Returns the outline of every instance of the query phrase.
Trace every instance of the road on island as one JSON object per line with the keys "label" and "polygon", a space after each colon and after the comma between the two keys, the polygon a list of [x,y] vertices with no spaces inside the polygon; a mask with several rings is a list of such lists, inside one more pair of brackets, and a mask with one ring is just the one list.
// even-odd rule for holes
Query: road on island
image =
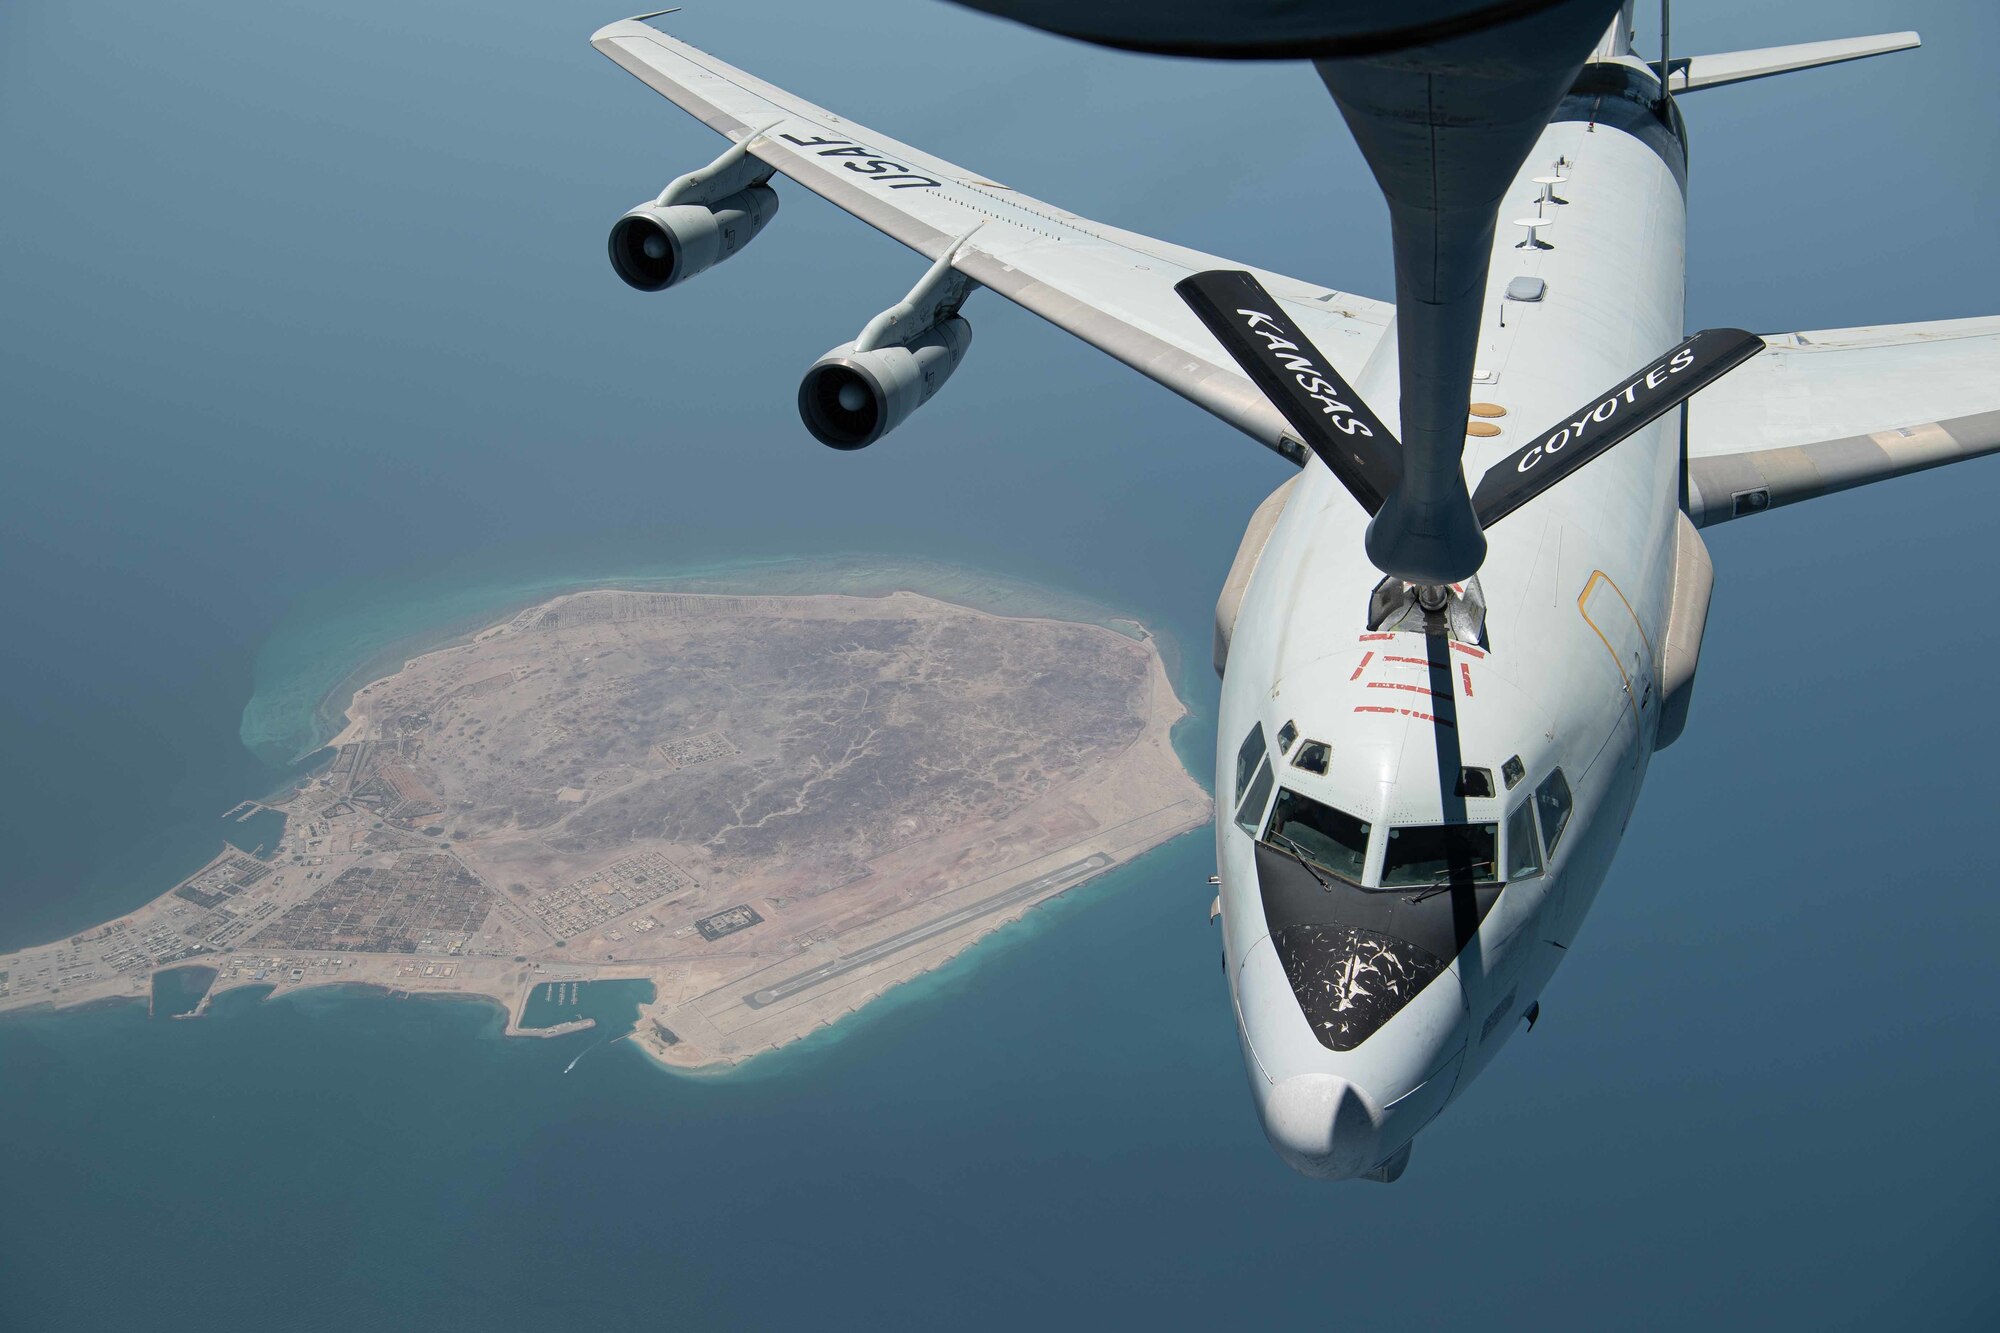
{"label": "road on island", "polygon": [[995,911],[1041,895],[1094,874],[1112,865],[1112,858],[1102,853],[1096,853],[956,910],[930,922],[905,930],[815,969],[745,996],[745,1005],[759,1010],[839,977]]}

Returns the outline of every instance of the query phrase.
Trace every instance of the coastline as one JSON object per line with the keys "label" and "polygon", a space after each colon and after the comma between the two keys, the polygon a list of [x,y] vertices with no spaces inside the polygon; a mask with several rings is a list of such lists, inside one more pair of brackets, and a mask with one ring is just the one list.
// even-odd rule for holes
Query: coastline
{"label": "coastline", "polygon": [[[646,1018],[643,1004],[631,1028],[612,1034],[617,1043],[635,1047],[648,1068],[673,1079],[710,1083],[742,1083],[788,1077],[814,1062],[835,1056],[843,1039],[896,1020],[908,1012],[974,980],[977,969],[1006,950],[1031,946],[1043,932],[1063,929],[1076,914],[1109,905],[1127,893],[1138,892],[1183,839],[1200,834],[1199,828],[1175,836],[1132,858],[1004,920],[979,935],[959,943],[916,976],[884,985],[850,1008],[792,1040],[730,1062],[690,1066],[663,1061],[638,1038]],[[259,1005],[288,1000],[418,1001],[469,1005],[494,1012],[499,1024],[492,1035],[504,1041],[554,1039],[602,1027],[594,1019],[543,1029],[520,1029],[517,1021],[535,982],[511,1000],[485,990],[420,990],[367,981],[331,979],[292,986],[245,980],[224,983],[218,978],[192,1013],[173,1020],[211,1017],[209,1009],[219,999],[252,1001]],[[44,1002],[0,1012],[0,1023],[63,1019],[148,1005],[147,994],[105,995],[65,1006]],[[642,977],[599,977],[591,980],[612,982],[646,980]]]}
{"label": "coastline", "polygon": [[[1061,625],[1089,624],[1150,647],[1155,676],[1153,715],[1166,726],[1165,745],[1177,768],[1206,802],[1207,775],[1181,752],[1191,723],[1199,721],[1171,668],[1186,663],[1172,637],[1135,616],[1054,589],[953,566],[898,560],[879,566],[861,556],[837,562],[773,561],[676,577],[597,579],[553,591],[546,583],[464,616],[389,641],[346,669],[311,710],[316,726],[331,715],[342,725],[304,752],[311,759],[366,733],[367,715],[353,706],[359,692],[411,666],[416,659],[506,631],[523,610],[592,591],[875,600],[907,593],[984,617]],[[1133,828],[1118,845],[1115,859],[1070,880],[952,922],[888,962],[862,967],[854,980],[826,986],[808,1026],[739,1051],[733,1044],[682,1047],[683,1060],[672,1055],[681,1040],[658,1019],[673,1006],[658,1000],[663,976],[628,965],[549,962],[575,981],[646,981],[657,999],[642,1003],[630,1034],[653,1066],[673,1073],[708,1078],[771,1067],[770,1056],[785,1050],[818,1049],[837,1038],[859,1014],[877,1012],[892,994],[901,1003],[915,1002],[931,990],[912,983],[958,976],[980,944],[998,935],[1012,936],[1038,905],[1096,900],[1076,890],[1101,885],[1207,821],[1184,812],[1174,824]],[[215,997],[261,986],[265,999],[309,991],[374,993],[386,998],[453,998],[490,1002],[502,1010],[504,1036],[555,1037],[598,1025],[589,1019],[546,1028],[522,1028],[519,1023],[538,979],[489,958],[457,960],[431,985],[406,966],[409,981],[380,979],[389,960],[365,954],[340,959],[271,958],[252,976],[256,963],[204,952],[179,962],[222,968],[189,1016],[204,1016]],[[141,993],[99,993],[75,1003],[39,1001],[20,1012],[58,1013],[126,998],[145,999],[152,984],[148,973]],[[340,968],[369,967],[375,974],[364,980]],[[227,845],[204,871],[229,857]],[[285,782],[300,783],[297,768]]]}
{"label": "coastline", "polygon": [[908,1009],[927,1003],[943,992],[969,983],[978,967],[1004,949],[1029,946],[1041,933],[1062,928],[1074,914],[1107,904],[1125,893],[1138,891],[1157,860],[1164,858],[1181,840],[1202,833],[1197,827],[1169,838],[1137,855],[999,922],[984,932],[957,944],[914,977],[887,983],[850,1007],[787,1043],[753,1052],[735,1062],[692,1066],[664,1061],[644,1041],[630,1040],[654,1069],[677,1078],[702,1081],[746,1081],[783,1077],[795,1071],[793,1067],[834,1054],[843,1038],[878,1023],[891,1022]]}

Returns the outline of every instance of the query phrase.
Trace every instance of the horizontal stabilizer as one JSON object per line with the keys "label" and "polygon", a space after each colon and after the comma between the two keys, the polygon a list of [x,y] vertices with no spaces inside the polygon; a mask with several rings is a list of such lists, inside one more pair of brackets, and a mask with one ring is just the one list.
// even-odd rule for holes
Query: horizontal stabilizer
{"label": "horizontal stabilizer", "polygon": [[1486,471],[1471,499],[1481,526],[1487,528],[1762,350],[1763,340],[1736,328],[1702,330],[1565,419]]}
{"label": "horizontal stabilizer", "polygon": [[1915,31],[1903,32],[1697,56],[1673,61],[1669,90],[1676,94],[1717,87],[1919,47],[1921,39]]}
{"label": "horizontal stabilizer", "polygon": [[1248,271],[1208,270],[1181,280],[1174,288],[1231,357],[1371,516],[1378,512],[1401,475],[1400,450],[1393,433],[1352,390],[1268,291]]}

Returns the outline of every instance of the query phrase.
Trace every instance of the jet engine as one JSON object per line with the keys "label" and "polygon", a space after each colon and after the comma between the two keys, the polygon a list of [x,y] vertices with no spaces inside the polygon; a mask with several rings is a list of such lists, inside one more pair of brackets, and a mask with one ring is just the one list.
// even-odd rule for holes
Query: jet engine
{"label": "jet engine", "polygon": [[633,207],[614,224],[608,238],[609,259],[621,279],[640,291],[659,291],[689,279],[738,252],[768,223],[778,210],[778,195],[767,184],[774,169],[748,154],[755,133],[728,149],[710,165],[675,179],[654,199]]}
{"label": "jet engine", "polygon": [[971,341],[971,327],[957,312],[977,283],[952,266],[969,233],[946,250],[904,299],[872,318],[854,340],[831,349],[808,369],[799,388],[798,405],[803,422],[815,438],[834,449],[862,449],[898,426],[936,393],[960,362]]}
{"label": "jet engine", "polygon": [[708,206],[641,204],[615,222],[609,237],[610,259],[619,276],[629,285],[641,291],[659,291],[686,280],[734,254],[754,237],[778,210],[778,195],[766,185],[755,185]]}
{"label": "jet engine", "polygon": [[818,441],[844,451],[862,448],[889,432],[935,394],[962,359],[971,337],[970,325],[955,315],[923,331],[909,342],[863,351],[853,341],[832,349],[808,370],[800,386],[798,402],[803,421]]}

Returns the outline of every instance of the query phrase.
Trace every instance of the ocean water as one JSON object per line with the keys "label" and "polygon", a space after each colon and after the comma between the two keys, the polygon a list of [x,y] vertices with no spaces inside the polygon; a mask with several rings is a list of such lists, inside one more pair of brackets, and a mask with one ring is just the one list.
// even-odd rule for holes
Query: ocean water
{"label": "ocean water", "polygon": [[[1718,586],[1689,733],[1657,763],[1610,884],[1528,1033],[1421,1140],[1401,1183],[1327,1188],[1290,1176],[1258,1138],[1206,915],[1212,848],[1192,834],[1054,903],[847,1022],[725,1077],[668,1075],[600,1027],[554,1040],[504,1040],[497,1006],[339,991],[224,995],[199,1020],[149,1021],[143,1003],[0,1020],[0,1329],[1133,1327],[1986,1328],[2000,1320],[1991,947],[2000,919],[1986,864],[1992,717],[1977,683],[1997,639],[1978,607],[2000,465],[1982,462],[1716,531]],[[791,407],[797,371],[909,287],[922,265],[797,191],[742,259],[659,298],[620,289],[602,259],[608,220],[719,144],[582,44],[606,14],[577,3],[83,8],[28,2],[0,11],[0,145],[12,187],[0,234],[0,948],[71,934],[147,901],[219,848],[224,810],[273,790],[336,725],[342,686],[563,587],[682,578],[849,591],[919,580],[977,604],[1141,621],[1159,632],[1193,712],[1176,743],[1198,777],[1210,768],[1209,612],[1244,519],[1286,470],[1273,458],[1004,304],[974,299],[977,351],[920,418],[857,457],[806,440]],[[690,11],[677,30],[776,81],[1086,213],[1373,293],[1390,287],[1377,205],[1309,70],[1185,65],[1082,50],[930,2],[774,0]],[[1696,138],[1690,323],[1774,329],[1985,314],[2000,308],[2000,273],[1968,222],[2000,211],[1987,133],[2000,103],[1984,62],[2000,34],[1981,7],[1852,3],[1795,13],[1677,7],[1676,44],[1718,50],[1914,25],[1925,52],[1706,94],[1686,107]],[[1880,195],[1927,201],[1890,219],[1850,206],[1857,162]]]}

